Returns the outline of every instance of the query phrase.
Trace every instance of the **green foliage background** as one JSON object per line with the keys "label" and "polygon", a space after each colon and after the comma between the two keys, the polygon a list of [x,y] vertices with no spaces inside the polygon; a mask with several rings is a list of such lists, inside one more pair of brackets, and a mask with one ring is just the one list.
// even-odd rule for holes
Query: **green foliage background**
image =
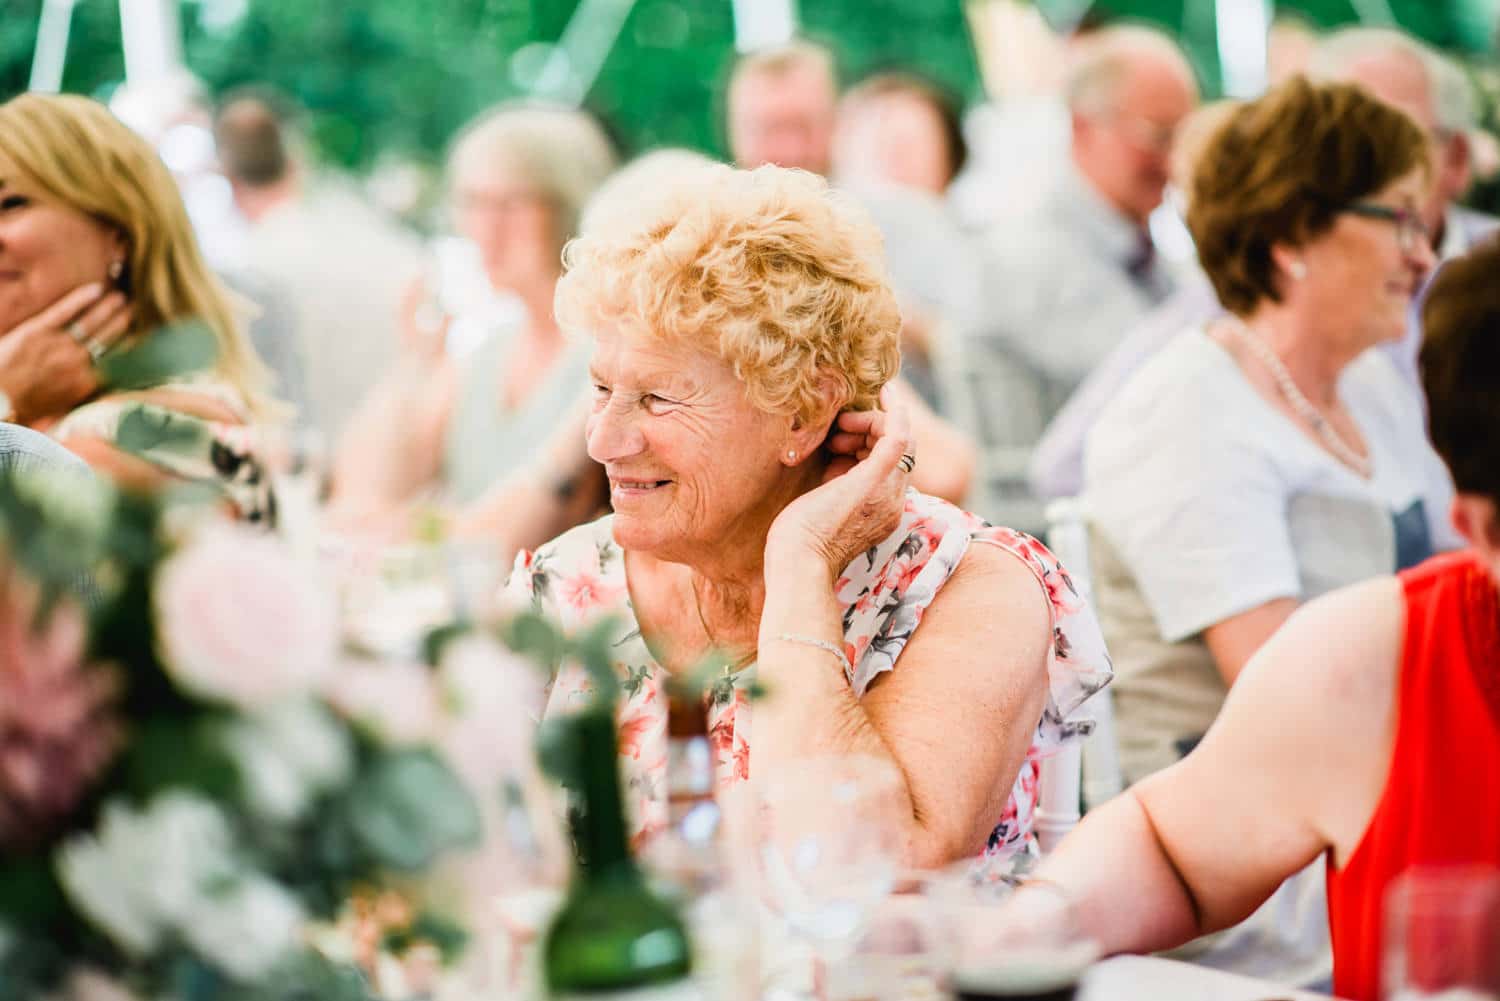
{"label": "green foliage background", "polygon": [[[448,139],[462,122],[492,101],[524,95],[527,63],[535,65],[538,47],[558,39],[580,0],[248,0],[245,15],[226,28],[213,26],[227,0],[189,0],[181,6],[187,61],[215,93],[246,82],[269,82],[305,105],[316,146],[333,162],[356,168],[368,166],[380,150],[437,163]],[[718,116],[732,44],[733,22],[730,0],[637,0],[588,98],[589,106],[607,117],[630,152],[670,143],[723,153]],[[960,0],[800,0],[800,14],[806,32],[833,45],[846,80],[896,64],[925,72],[968,99],[981,89]],[[78,0],[63,89],[104,96],[124,77],[116,0]],[[1130,16],[1157,23],[1182,37],[1211,87],[1217,78],[1212,0],[1098,0],[1093,8],[1106,16]],[[1496,0],[1388,0],[1403,25],[1445,46],[1471,49],[1485,45]],[[25,88],[42,0],[0,0],[0,93],[8,95]],[[1297,0],[1276,5],[1324,27],[1355,20],[1354,0]],[[1074,0],[1040,0],[1045,13],[1077,8]]]}

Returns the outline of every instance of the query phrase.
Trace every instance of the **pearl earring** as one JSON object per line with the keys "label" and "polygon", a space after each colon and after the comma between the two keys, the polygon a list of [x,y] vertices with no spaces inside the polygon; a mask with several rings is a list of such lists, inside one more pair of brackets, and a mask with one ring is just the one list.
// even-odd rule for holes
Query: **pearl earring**
{"label": "pearl earring", "polygon": [[789,450],[787,453],[787,457],[789,461],[795,462],[797,458],[797,452],[794,450]]}
{"label": "pearl earring", "polygon": [[1288,269],[1292,278],[1297,281],[1303,281],[1307,276],[1308,272],[1307,265],[1300,259],[1294,259],[1289,265]]}
{"label": "pearl earring", "polygon": [[115,259],[110,264],[108,268],[108,276],[111,281],[118,281],[123,271],[124,266],[123,261],[119,259]]}

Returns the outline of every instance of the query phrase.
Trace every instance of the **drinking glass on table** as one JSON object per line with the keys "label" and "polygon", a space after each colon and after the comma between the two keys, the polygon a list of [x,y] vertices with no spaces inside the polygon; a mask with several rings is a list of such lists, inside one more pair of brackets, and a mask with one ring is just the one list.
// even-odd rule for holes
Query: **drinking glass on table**
{"label": "drinking glass on table", "polygon": [[811,947],[814,964],[812,997],[822,997],[826,966],[850,955],[878,905],[891,893],[900,863],[900,837],[908,808],[901,774],[888,762],[865,756],[808,758],[787,765],[785,773],[768,780],[763,789],[758,818],[764,899],[790,937]]}
{"label": "drinking glass on table", "polygon": [[936,904],[920,890],[922,881],[903,879],[901,888],[878,904],[851,953],[828,971],[829,1001],[949,1001],[946,981],[948,937],[940,923]]}
{"label": "drinking glass on table", "polygon": [[947,942],[948,984],[957,1001],[1072,1001],[1086,970],[1100,955],[1096,944],[1081,934],[1070,902],[1059,888],[1043,880],[1029,881],[1021,874],[1013,875],[986,863],[963,862],[928,878],[924,891],[934,903]]}
{"label": "drinking glass on table", "polygon": [[1443,999],[1447,1001],[1497,1001],[1500,997],[1500,869],[1490,866],[1415,867],[1398,877],[1387,890],[1384,918],[1384,948],[1382,964],[1382,995],[1389,1001],[1416,1001],[1420,999]]}

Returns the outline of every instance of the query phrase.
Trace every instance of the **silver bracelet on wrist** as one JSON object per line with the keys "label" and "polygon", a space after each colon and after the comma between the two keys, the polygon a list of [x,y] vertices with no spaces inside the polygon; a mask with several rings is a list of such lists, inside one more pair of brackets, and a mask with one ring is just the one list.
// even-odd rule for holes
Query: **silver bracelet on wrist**
{"label": "silver bracelet on wrist", "polygon": [[849,660],[844,650],[838,645],[830,641],[814,637],[788,633],[782,633],[775,637],[777,641],[794,643],[813,647],[830,653],[837,657],[841,664],[847,672],[850,668]]}

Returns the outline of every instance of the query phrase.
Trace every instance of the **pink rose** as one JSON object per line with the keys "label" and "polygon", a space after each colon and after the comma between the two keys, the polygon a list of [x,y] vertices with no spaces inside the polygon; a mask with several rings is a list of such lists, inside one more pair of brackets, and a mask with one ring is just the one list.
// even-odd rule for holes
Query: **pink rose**
{"label": "pink rose", "polygon": [[342,715],[370,729],[383,741],[397,745],[429,744],[438,732],[442,709],[431,673],[425,665],[411,662],[351,662],[346,663],[332,675],[324,689],[327,701]]}
{"label": "pink rose", "polygon": [[175,683],[186,692],[248,708],[262,707],[288,697],[318,690],[334,667],[338,641],[336,603],[317,575],[275,538],[235,525],[214,523],[159,567],[153,594],[158,655]]}

